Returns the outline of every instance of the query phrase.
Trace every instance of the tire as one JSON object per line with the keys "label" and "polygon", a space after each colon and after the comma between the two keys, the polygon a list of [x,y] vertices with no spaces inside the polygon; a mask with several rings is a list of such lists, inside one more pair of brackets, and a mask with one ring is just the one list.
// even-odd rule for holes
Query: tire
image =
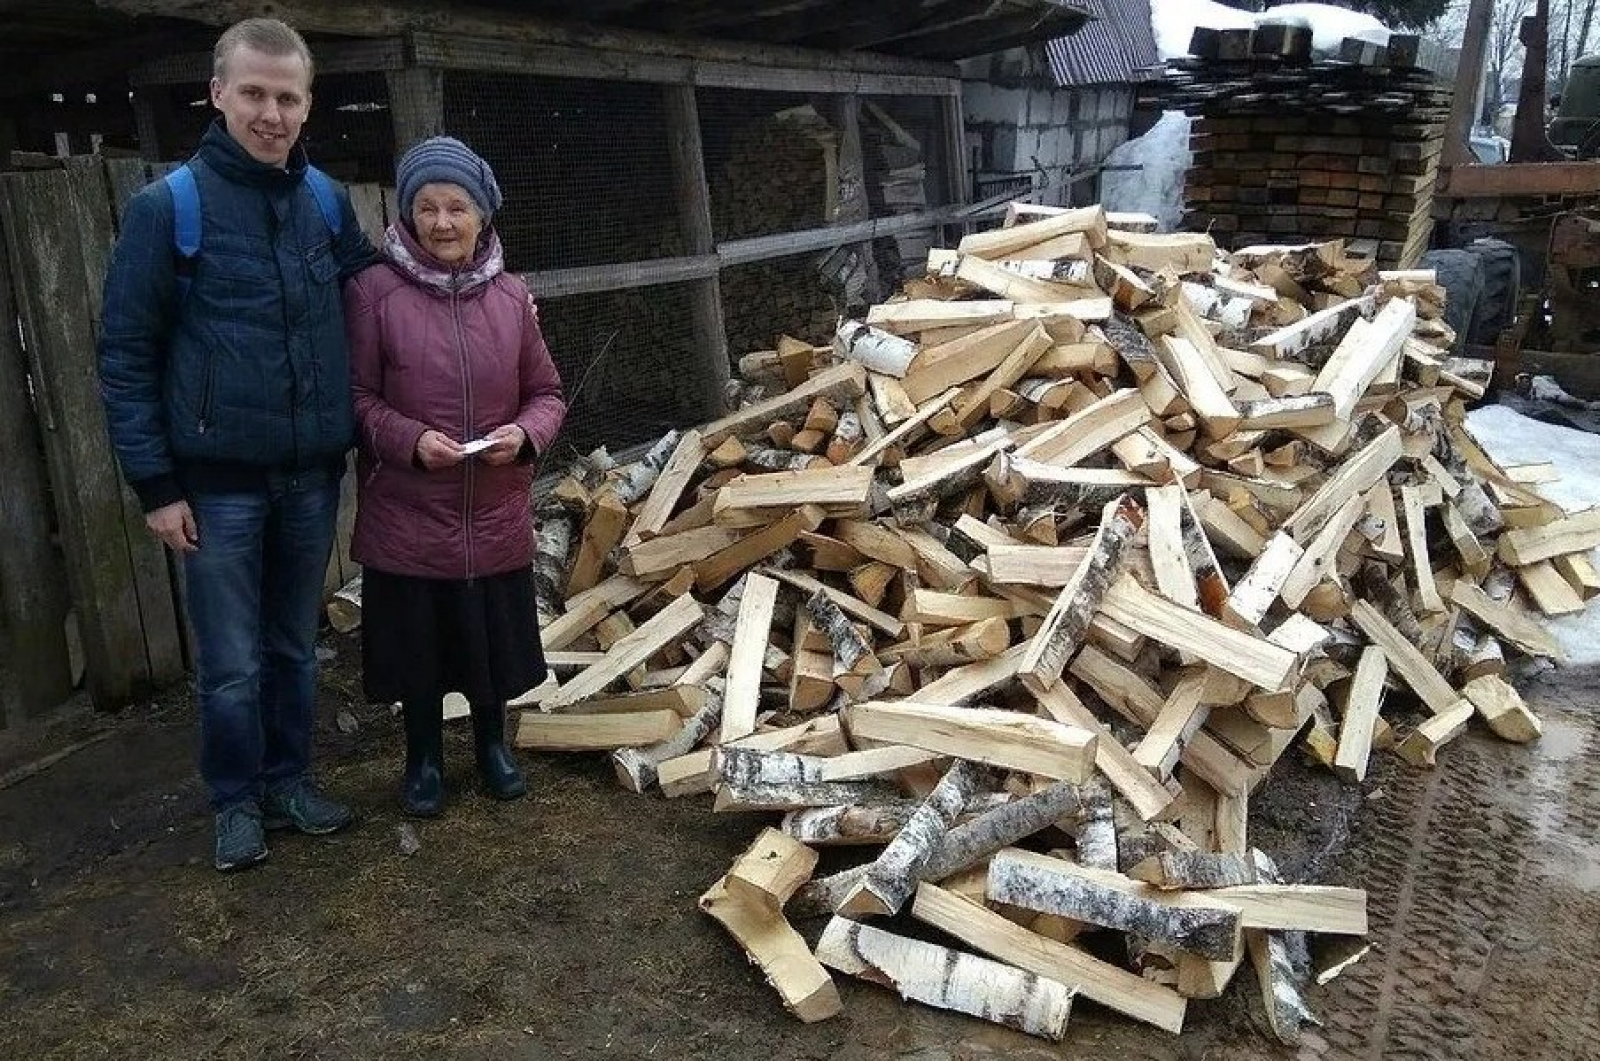
{"label": "tire", "polygon": [[1474,240],[1466,249],[1479,258],[1482,270],[1482,288],[1469,331],[1469,342],[1475,345],[1494,346],[1502,332],[1511,326],[1515,318],[1520,298],[1521,278],[1520,256],[1516,247],[1501,239],[1483,238]]}
{"label": "tire", "polygon": [[1467,250],[1455,249],[1426,251],[1418,263],[1418,268],[1435,270],[1438,284],[1446,290],[1446,301],[1443,314],[1445,322],[1457,333],[1452,352],[1459,355],[1467,343],[1483,288],[1483,266],[1479,256]]}

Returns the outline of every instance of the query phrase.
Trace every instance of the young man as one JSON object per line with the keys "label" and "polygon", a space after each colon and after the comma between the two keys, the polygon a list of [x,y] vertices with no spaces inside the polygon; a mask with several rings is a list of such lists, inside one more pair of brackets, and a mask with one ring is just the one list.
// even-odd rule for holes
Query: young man
{"label": "young man", "polygon": [[201,740],[200,766],[215,814],[216,868],[228,871],[260,863],[267,855],[263,828],[291,827],[308,834],[330,833],[352,822],[350,810],[320,794],[311,777],[310,755],[316,691],[314,641],[353,418],[340,282],[375,259],[343,189],[309,166],[299,136],[311,105],[312,59],[299,33],[277,20],[251,19],[227,29],[215,46],[211,99],[220,113],[187,166],[136,194],[127,209],[105,287],[100,369],[111,437],[125,477],[142,502],[148,526],[184,563],[189,620],[194,633]]}

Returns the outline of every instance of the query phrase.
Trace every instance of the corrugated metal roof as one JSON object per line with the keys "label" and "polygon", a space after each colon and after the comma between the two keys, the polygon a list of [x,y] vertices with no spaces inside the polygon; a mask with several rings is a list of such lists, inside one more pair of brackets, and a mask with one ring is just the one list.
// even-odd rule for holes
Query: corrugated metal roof
{"label": "corrugated metal roof", "polygon": [[1134,83],[1159,77],[1162,65],[1153,35],[1149,0],[1077,0],[1077,5],[1091,12],[1095,17],[1069,36],[1052,39],[1045,45],[1054,80],[1061,86]]}

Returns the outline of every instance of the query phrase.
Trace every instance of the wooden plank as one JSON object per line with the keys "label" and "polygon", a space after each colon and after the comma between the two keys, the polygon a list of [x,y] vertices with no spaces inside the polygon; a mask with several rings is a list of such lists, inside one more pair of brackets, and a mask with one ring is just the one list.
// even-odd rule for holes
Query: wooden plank
{"label": "wooden plank", "polygon": [[96,324],[101,316],[102,287],[112,241],[112,220],[105,173],[98,159],[73,162],[61,170],[7,174],[0,181],[0,204],[8,221],[5,232],[24,343],[28,356],[51,481],[71,487],[54,491],[70,590],[86,661],[86,683],[97,706],[110,710],[177,679],[184,672],[183,648],[164,547],[145,528],[142,510],[131,492],[118,481],[96,370]]}
{"label": "wooden plank", "polygon": [[1001,710],[948,706],[920,701],[867,702],[844,709],[844,724],[853,737],[889,741],[1079,784],[1093,772],[1095,738],[1082,730],[1050,720]]}
{"label": "wooden plank", "polygon": [[[7,544],[0,552],[0,730],[63,703],[74,688],[65,629],[69,608],[66,574],[52,539],[54,512],[38,415],[15,326],[0,327],[0,479],[0,526],[7,527]],[[0,210],[0,320],[12,326],[18,318],[5,231],[10,222],[8,214]]]}
{"label": "wooden plank", "polygon": [[754,731],[759,700],[760,683],[779,586],[775,580],[752,572],[745,578],[728,666],[720,733],[721,742],[729,743]]}
{"label": "wooden plank", "polygon": [[1063,984],[1095,1002],[1130,1017],[1174,1034],[1181,1032],[1187,1003],[1178,993],[1074,947],[1031,932],[1000,915],[934,884],[920,884],[911,912],[912,916],[945,932],[969,946],[1007,964]]}

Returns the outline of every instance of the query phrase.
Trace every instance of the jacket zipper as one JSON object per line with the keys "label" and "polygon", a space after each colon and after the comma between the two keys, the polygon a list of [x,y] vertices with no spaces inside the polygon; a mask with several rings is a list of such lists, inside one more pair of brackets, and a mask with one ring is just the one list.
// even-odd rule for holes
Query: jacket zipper
{"label": "jacket zipper", "polygon": [[[451,305],[463,391],[464,422],[461,437],[465,441],[472,441],[474,417],[472,384],[460,314],[459,288],[460,278],[459,273],[452,275]],[[470,581],[475,577],[475,564],[471,515],[472,511],[474,486],[474,461],[469,457],[466,461],[463,501],[463,534],[466,568],[465,577]]]}
{"label": "jacket zipper", "polygon": [[[285,354],[290,383],[289,406],[289,420],[291,435],[291,467],[300,468],[300,459],[297,409],[299,393],[299,380],[294,358],[292,337],[295,333],[289,314],[289,286],[283,268],[279,239],[281,226],[272,197],[263,191],[263,196],[266,200],[268,221],[272,235],[273,257],[279,278],[280,305],[285,339]],[[291,228],[298,235],[293,209],[293,196],[288,201]],[[304,283],[303,271],[299,278]]]}
{"label": "jacket zipper", "polygon": [[208,432],[214,399],[216,354],[208,347],[206,351],[206,358],[204,380],[197,425],[198,433],[203,436]]}

